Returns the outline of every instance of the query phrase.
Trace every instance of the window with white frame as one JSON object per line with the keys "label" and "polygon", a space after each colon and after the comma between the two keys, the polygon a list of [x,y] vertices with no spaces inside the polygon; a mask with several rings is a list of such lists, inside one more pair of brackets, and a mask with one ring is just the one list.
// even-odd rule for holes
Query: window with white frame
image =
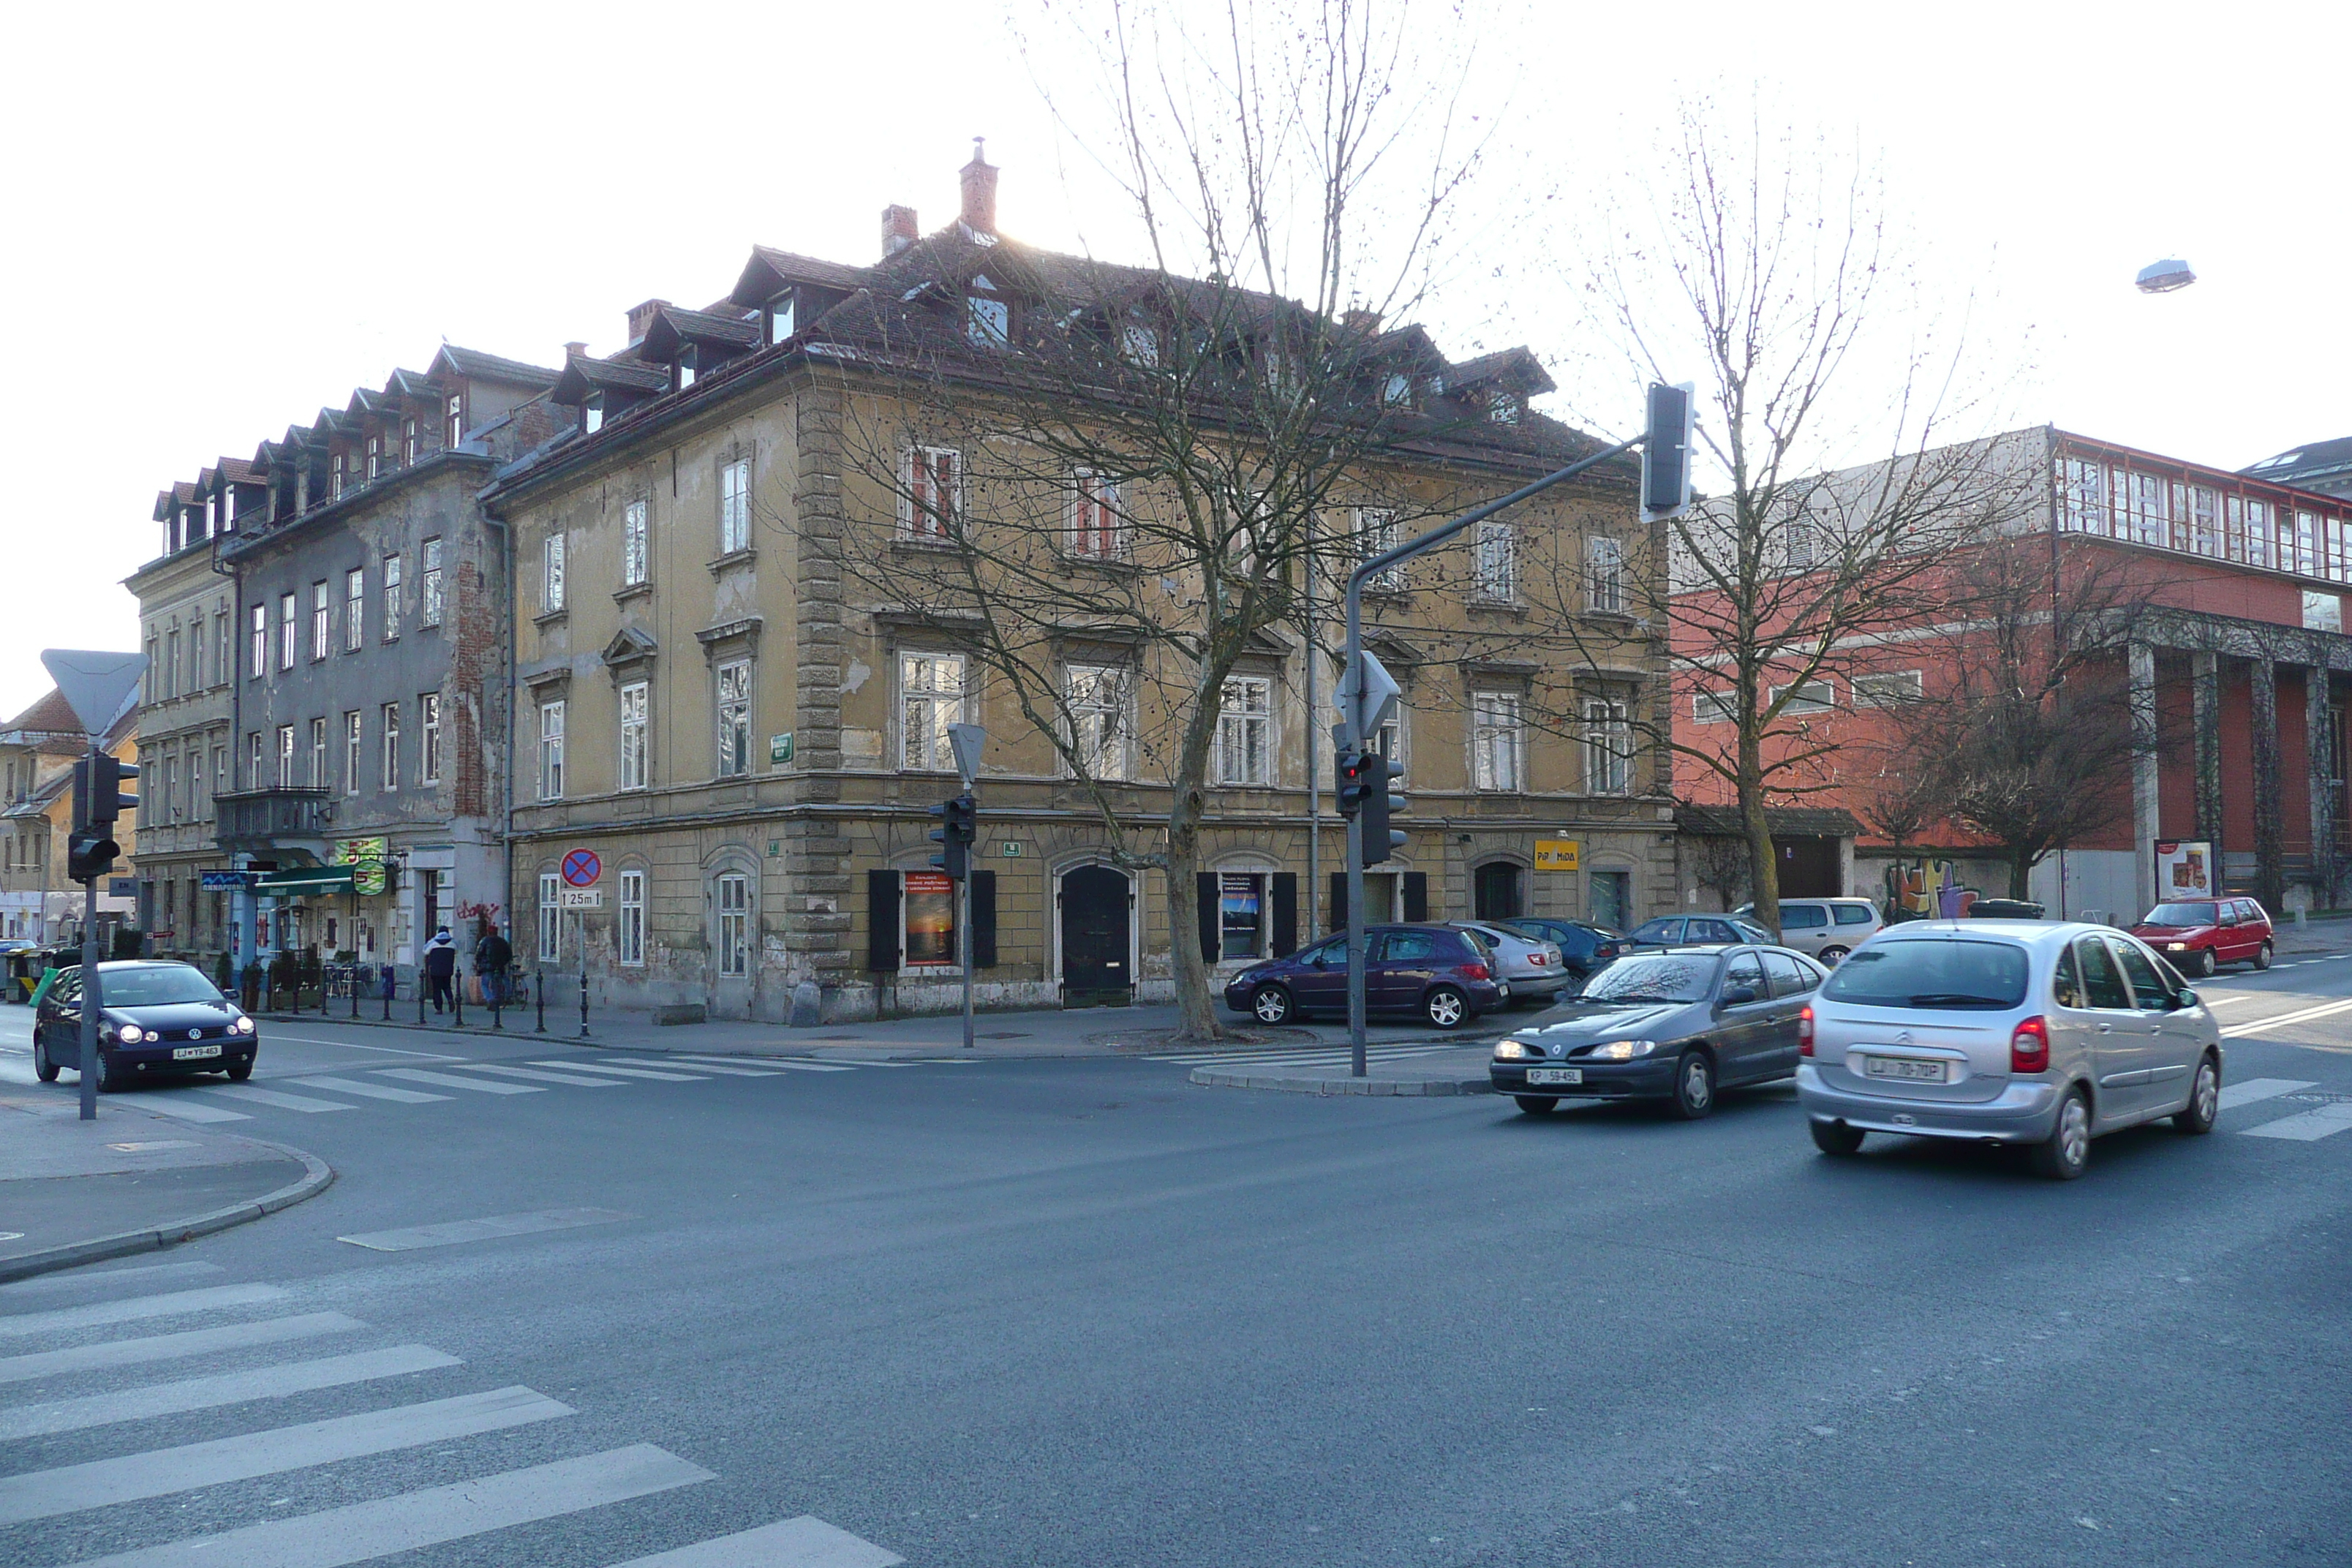
{"label": "window with white frame", "polygon": [[444,608],[443,576],[443,540],[436,538],[423,541],[420,604],[420,626],[437,626],[442,624]]}
{"label": "window with white frame", "polygon": [[2305,628],[2341,634],[2343,628],[2342,599],[2339,595],[2328,592],[2305,590],[2302,594],[2302,624]]}
{"label": "window with white frame", "polygon": [[749,974],[750,884],[748,877],[739,873],[725,873],[716,879],[716,901],[719,972],[722,977],[742,977]]}
{"label": "window with white frame", "polygon": [[225,686],[234,679],[232,616],[224,609],[213,617],[215,642],[213,671],[213,684]]}
{"label": "window with white frame", "polygon": [[1073,749],[1083,775],[1097,779],[1123,779],[1129,776],[1130,729],[1127,710],[1128,685],[1125,669],[1112,666],[1071,665],[1066,668],[1066,701]]}
{"label": "window with white frame", "polygon": [[352,568],[346,572],[344,647],[345,652],[357,652],[362,645],[364,623],[365,587],[363,568]]}
{"label": "window with white frame", "polygon": [[541,703],[539,712],[539,799],[556,800],[563,798],[564,752],[566,704],[562,699]]}
{"label": "window with white frame", "polygon": [[1858,673],[1851,679],[1852,700],[1856,708],[1881,708],[1895,707],[1921,700],[1924,694],[1923,672],[1918,670]]}
{"label": "window with white frame", "polygon": [[1479,691],[1472,698],[1474,786],[1480,791],[1517,792],[1524,788],[1522,699],[1514,693]]}
{"label": "window with white frame", "polygon": [[1613,615],[1625,613],[1625,564],[1622,542],[1614,537],[1593,536],[1587,539],[1586,552],[1587,578],[1587,607],[1591,613]]}
{"label": "window with white frame", "polygon": [[444,447],[453,450],[463,442],[463,393],[453,392],[447,397],[446,409]]}
{"label": "window with white frame", "polygon": [[421,738],[419,783],[423,785],[436,785],[440,780],[442,769],[442,708],[440,693],[422,693],[418,700]]}
{"label": "window with white frame", "polygon": [[1701,724],[1735,722],[1737,716],[1737,692],[1726,690],[1695,693],[1693,699],[1693,721]]}
{"label": "window with white frame", "polygon": [[[1354,508],[1351,517],[1358,562],[1368,562],[1401,543],[1399,519],[1394,510],[1377,508]],[[1376,591],[1399,592],[1406,587],[1406,565],[1401,562],[1386,568],[1366,580],[1366,587]]]}
{"label": "window with white frame", "polygon": [[1590,699],[1583,705],[1583,741],[1586,788],[1591,795],[1617,795],[1631,793],[1633,745],[1628,704],[1610,699]]}
{"label": "window with white frame", "polygon": [[902,769],[947,772],[955,769],[948,726],[964,721],[966,662],[961,655],[904,651],[899,658]]}
{"label": "window with white frame", "polygon": [[294,783],[295,755],[295,731],[293,725],[279,725],[276,731],[276,759],[275,784],[281,788],[291,787]]}
{"label": "window with white frame", "polygon": [[[1811,679],[1797,684],[1786,705],[1780,711],[1787,716],[1803,717],[1832,711],[1835,706],[1835,688],[1832,682],[1821,679]],[[1790,686],[1782,685],[1770,688],[1770,700],[1778,703],[1785,693],[1790,693]]]}
{"label": "window with white frame", "polygon": [[264,760],[265,756],[263,733],[257,731],[247,733],[247,788],[257,790],[265,787]]}
{"label": "window with white frame", "polygon": [[984,274],[975,275],[969,285],[966,301],[966,336],[973,343],[983,347],[1002,346],[1010,341],[1011,305],[1004,300],[995,295],[995,285]]}
{"label": "window with white frame", "polygon": [[251,676],[257,679],[267,672],[268,659],[268,613],[266,605],[257,604],[251,606]]}
{"label": "window with white frame", "polygon": [[347,459],[345,454],[337,451],[332,457],[331,466],[331,498],[339,498],[342,495],[345,486]]}
{"label": "window with white frame", "polygon": [[649,733],[648,729],[649,683],[642,680],[623,685],[618,689],[619,752],[617,762],[617,787],[623,790],[642,789],[649,786]]}
{"label": "window with white frame", "polygon": [[538,959],[542,964],[560,962],[561,913],[560,903],[561,876],[556,873],[541,873],[539,878],[538,930]]}
{"label": "window with white frame", "polygon": [[624,587],[638,587],[648,581],[648,502],[641,500],[628,503],[624,512]]}
{"label": "window with white frame", "polygon": [[794,293],[788,289],[771,299],[767,306],[768,342],[772,344],[782,342],[793,335],[795,329],[796,312]]}
{"label": "window with white frame", "polygon": [[719,776],[743,776],[751,771],[751,666],[749,660],[736,660],[719,665],[716,670],[716,746],[717,772]]}
{"label": "window with white frame", "polygon": [[542,549],[542,614],[553,615],[565,609],[566,578],[566,533],[553,531],[544,538]]}
{"label": "window with white frame", "polygon": [[902,458],[901,489],[898,523],[901,535],[920,542],[945,542],[953,535],[961,503],[961,460],[959,449],[918,446],[908,449]]}
{"label": "window with white frame", "polygon": [[383,562],[383,640],[388,642],[397,640],[400,635],[401,618],[402,556],[396,552],[384,555]]}
{"label": "window with white frame", "polygon": [[646,904],[646,874],[643,870],[625,869],[619,873],[617,944],[617,962],[624,966],[637,967],[645,964]]}
{"label": "window with white frame", "polygon": [[308,782],[311,787],[322,789],[330,787],[327,721],[323,715],[310,720],[310,769]]}
{"label": "window with white frame", "polygon": [[1232,786],[1262,786],[1271,782],[1273,743],[1272,680],[1267,677],[1236,676],[1226,679],[1222,689],[1213,775],[1217,784]]}
{"label": "window with white frame", "polygon": [[1474,547],[1474,594],[1478,599],[1507,604],[1515,600],[1517,594],[1517,551],[1516,526],[1507,521],[1490,520],[1478,524]]}
{"label": "window with white frame", "polygon": [[1123,558],[1125,548],[1118,485],[1110,477],[1090,469],[1077,468],[1072,475],[1068,546],[1071,554],[1089,560],[1108,561]]}
{"label": "window with white frame", "polygon": [[412,417],[405,420],[403,426],[403,449],[402,459],[404,463],[413,465],[418,458],[420,447],[419,424],[415,418]]}
{"label": "window with white frame", "polygon": [[344,790],[347,795],[356,795],[362,791],[363,763],[363,742],[362,715],[360,710],[346,710],[343,715],[344,761]]}
{"label": "window with white frame", "polygon": [[380,477],[382,470],[383,450],[383,439],[381,436],[372,435],[366,439],[365,449],[366,478],[371,481]]}
{"label": "window with white frame", "polygon": [[380,748],[380,783],[384,792],[396,791],[400,786],[401,733],[402,710],[399,702],[384,703],[380,711],[381,734]]}
{"label": "window with white frame", "polygon": [[719,552],[723,556],[746,550],[751,547],[750,505],[750,464],[747,458],[728,462],[721,469]]}
{"label": "window with white frame", "polygon": [[279,668],[281,671],[291,670],[296,662],[298,626],[297,595],[290,591],[281,594],[279,606]]}
{"label": "window with white frame", "polygon": [[331,623],[330,584],[326,580],[318,580],[312,584],[310,656],[313,661],[322,660],[329,656],[331,643]]}

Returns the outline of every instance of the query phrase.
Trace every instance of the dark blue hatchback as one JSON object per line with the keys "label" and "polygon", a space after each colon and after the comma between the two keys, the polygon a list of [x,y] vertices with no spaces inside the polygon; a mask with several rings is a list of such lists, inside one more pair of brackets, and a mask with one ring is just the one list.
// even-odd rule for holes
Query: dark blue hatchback
{"label": "dark blue hatchback", "polygon": [[[1457,1027],[1507,1000],[1507,993],[1497,984],[1491,958],[1471,935],[1456,929],[1433,925],[1381,925],[1367,930],[1367,1009],[1369,1013],[1413,1016],[1444,1030]],[[1278,1025],[1312,1015],[1344,1016],[1347,1008],[1346,936],[1329,937],[1289,956],[1254,966],[1233,977],[1225,990],[1226,1005],[1267,1025]]]}

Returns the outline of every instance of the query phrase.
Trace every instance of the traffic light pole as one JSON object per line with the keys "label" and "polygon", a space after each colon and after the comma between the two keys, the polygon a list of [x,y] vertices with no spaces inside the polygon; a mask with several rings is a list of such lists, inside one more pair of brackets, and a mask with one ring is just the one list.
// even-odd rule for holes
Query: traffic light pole
{"label": "traffic light pole", "polygon": [[[100,957],[96,926],[96,877],[84,882],[85,891],[81,959],[81,994],[79,1003],[79,1120],[95,1121],[97,1112],[98,1039],[102,1002],[99,969]],[[100,745],[93,737],[86,770],[94,777]]]}
{"label": "traffic light pole", "polygon": [[968,863],[965,873],[959,880],[959,931],[962,951],[962,986],[961,1007],[962,1046],[965,1050],[974,1049],[974,973],[976,966],[976,950],[971,924],[971,876]]}

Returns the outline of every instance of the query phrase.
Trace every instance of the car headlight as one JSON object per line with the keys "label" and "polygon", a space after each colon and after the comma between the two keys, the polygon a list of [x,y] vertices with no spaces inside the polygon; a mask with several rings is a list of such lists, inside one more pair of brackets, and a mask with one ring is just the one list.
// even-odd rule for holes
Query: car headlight
{"label": "car headlight", "polygon": [[1647,1039],[1621,1039],[1604,1043],[1595,1047],[1589,1055],[1593,1059],[1622,1061],[1647,1056],[1656,1049],[1656,1042]]}
{"label": "car headlight", "polygon": [[232,1025],[234,1032],[241,1034],[251,1034],[255,1028],[254,1022],[248,1017],[240,1015]]}
{"label": "car headlight", "polygon": [[1496,1046],[1495,1055],[1497,1059],[1513,1060],[1522,1059],[1540,1054],[1517,1039],[1505,1039]]}
{"label": "car headlight", "polygon": [[2168,950],[2173,952],[2184,952],[2188,950],[2189,943],[2179,942],[2174,942],[2167,944]]}
{"label": "car headlight", "polygon": [[125,1023],[116,1026],[116,1037],[121,1044],[138,1044],[147,1038],[147,1033],[138,1026]]}

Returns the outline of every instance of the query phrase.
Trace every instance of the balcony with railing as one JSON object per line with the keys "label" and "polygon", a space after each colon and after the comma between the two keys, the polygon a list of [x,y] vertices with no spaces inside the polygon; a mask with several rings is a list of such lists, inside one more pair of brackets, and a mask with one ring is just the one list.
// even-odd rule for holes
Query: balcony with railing
{"label": "balcony with railing", "polygon": [[332,793],[325,787],[278,785],[220,795],[215,797],[217,840],[223,849],[234,852],[257,852],[275,848],[307,848],[323,861],[326,852],[326,834],[332,816]]}

